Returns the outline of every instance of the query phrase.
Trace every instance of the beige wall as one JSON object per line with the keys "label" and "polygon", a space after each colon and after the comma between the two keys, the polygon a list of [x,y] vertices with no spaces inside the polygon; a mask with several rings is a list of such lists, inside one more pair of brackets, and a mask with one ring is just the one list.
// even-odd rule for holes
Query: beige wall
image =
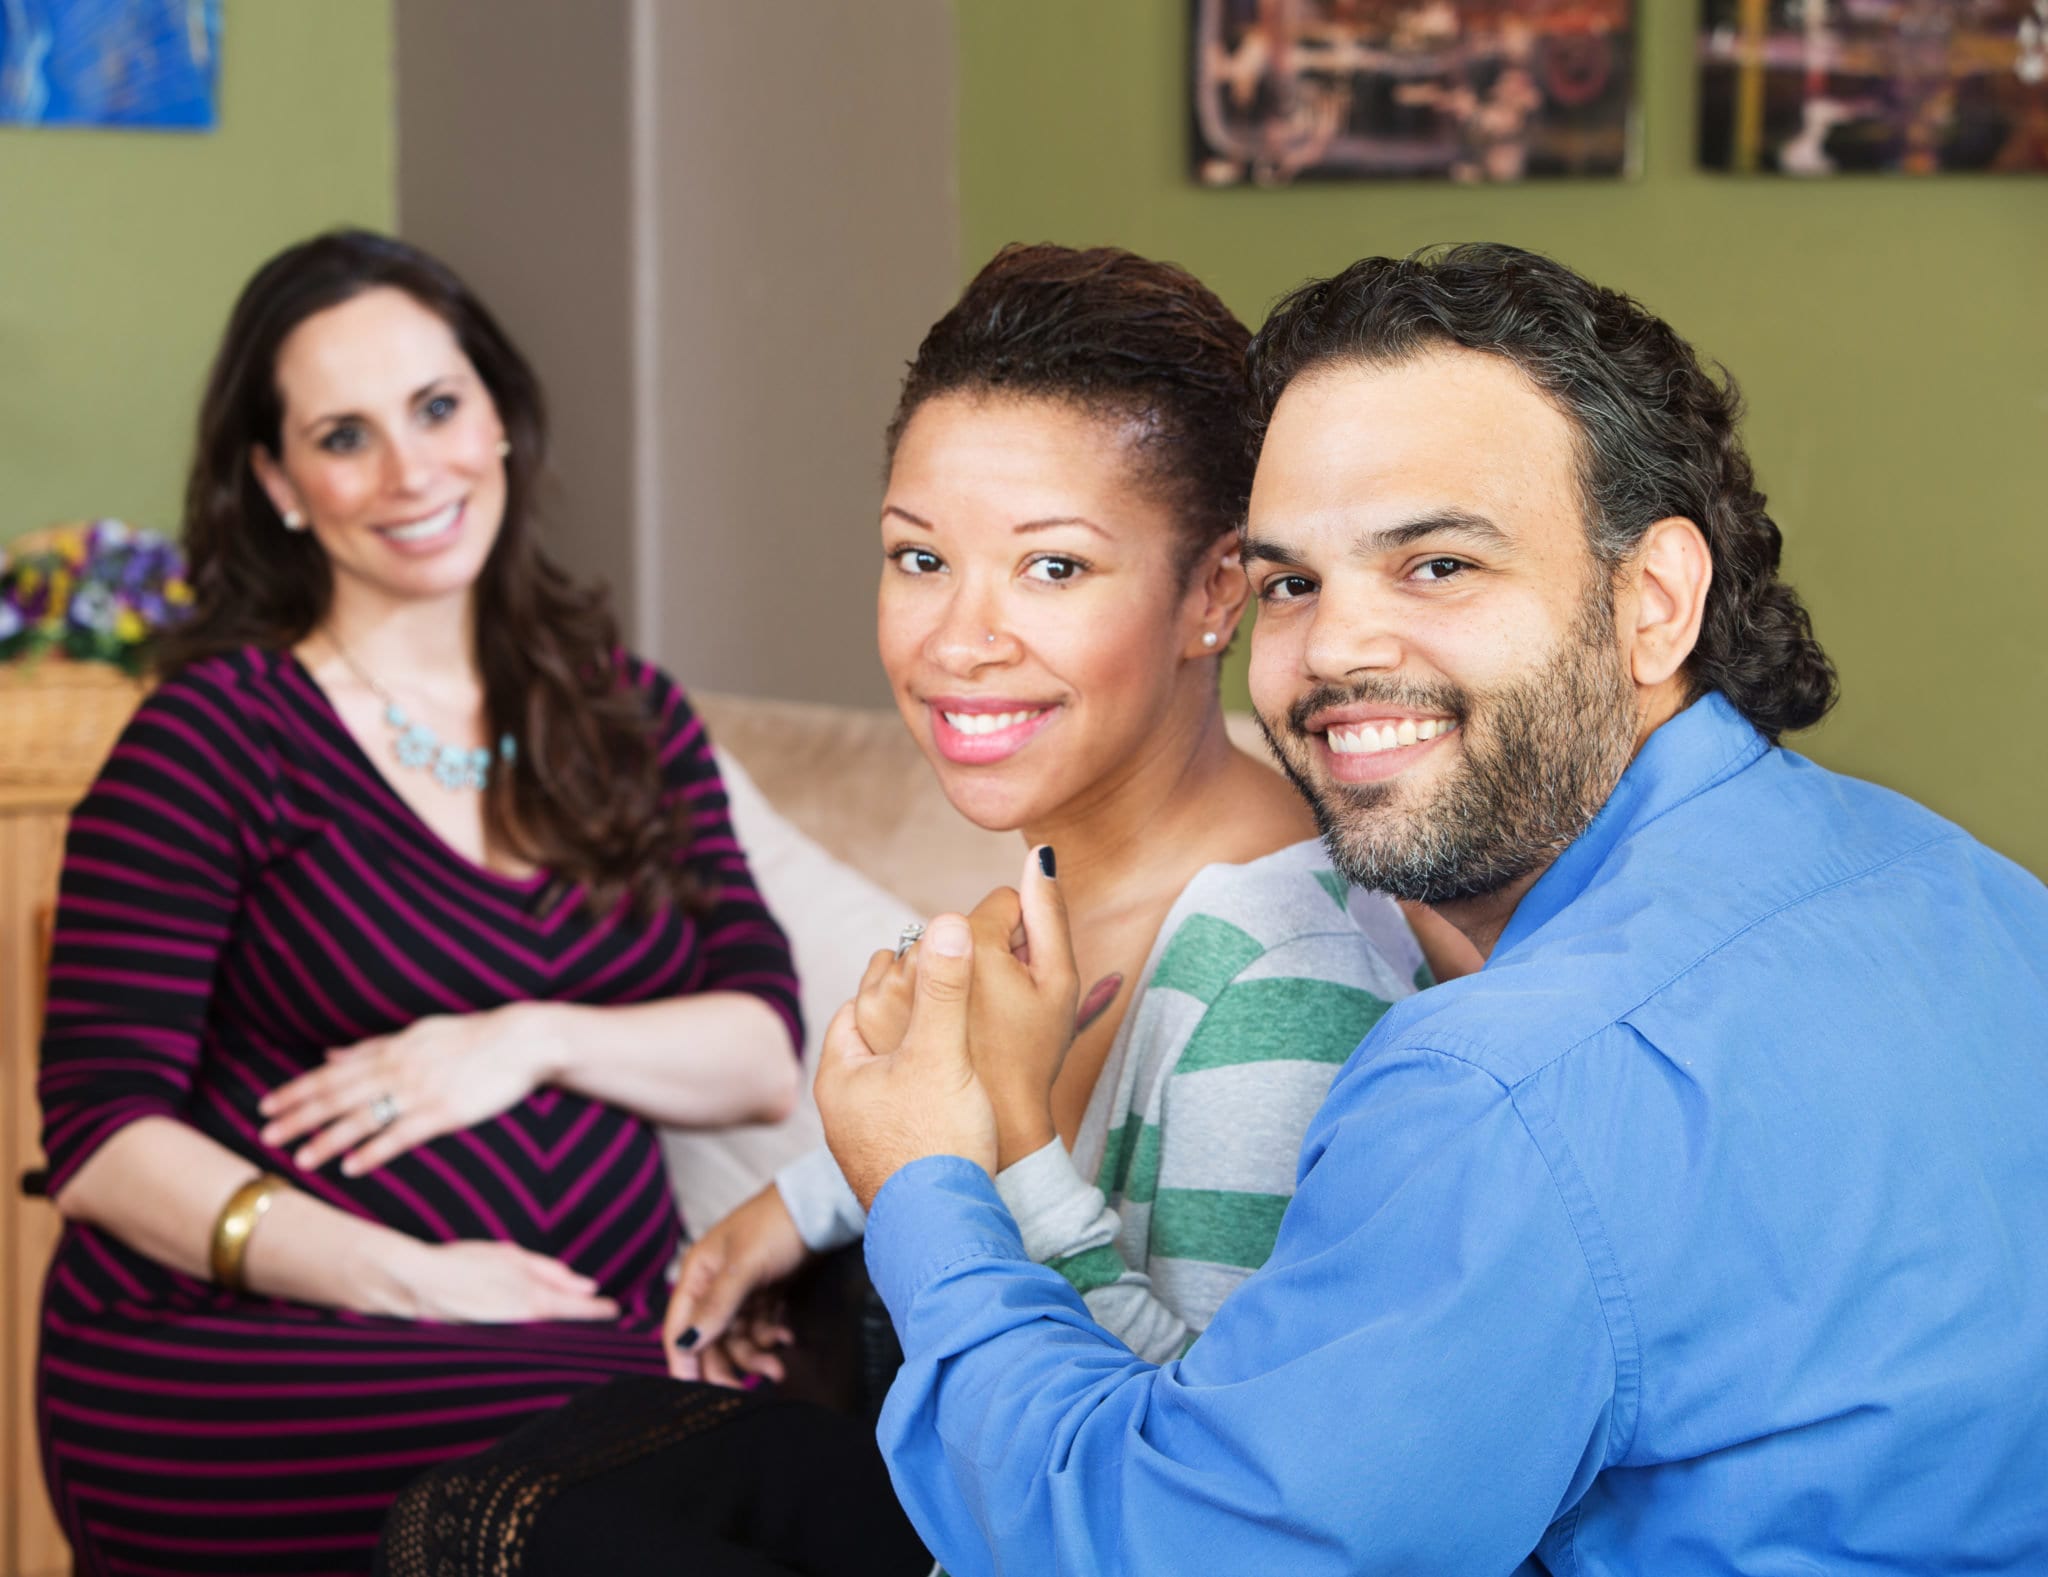
{"label": "beige wall", "polygon": [[400,226],[405,234],[448,257],[494,306],[540,367],[555,412],[561,497],[551,538],[573,569],[610,580],[630,639],[692,687],[847,703],[884,698],[872,632],[881,435],[905,361],[958,288],[953,11],[947,0],[791,6],[708,0],[397,0]]}
{"label": "beige wall", "polygon": [[633,581],[634,457],[631,439],[633,312],[629,58],[632,0],[398,0],[395,11],[398,133],[398,224],[404,236],[445,258],[474,287],[535,364],[549,399],[558,493],[547,501],[546,540],[580,574],[605,580],[625,603]]}
{"label": "beige wall", "polygon": [[905,362],[958,290],[953,21],[948,0],[882,0],[854,6],[711,3],[655,8],[654,259],[661,287],[654,333],[657,479],[648,556],[654,569],[651,648],[688,682],[723,690],[833,702],[884,698],[873,633],[881,435]]}

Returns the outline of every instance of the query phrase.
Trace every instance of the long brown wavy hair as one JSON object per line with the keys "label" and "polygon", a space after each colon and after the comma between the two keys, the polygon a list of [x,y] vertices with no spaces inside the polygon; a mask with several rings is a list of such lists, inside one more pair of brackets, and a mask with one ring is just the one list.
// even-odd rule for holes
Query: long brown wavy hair
{"label": "long brown wavy hair", "polygon": [[668,899],[700,913],[708,895],[687,859],[692,833],[687,806],[665,790],[659,721],[643,692],[629,683],[614,617],[603,589],[577,585],[534,541],[535,498],[548,444],[542,392],[531,367],[487,309],[445,264],[403,241],[360,230],[340,230],[294,245],[264,264],[239,295],[207,380],[182,527],[195,597],[193,616],[162,639],[153,656],[158,673],[167,677],[204,658],[251,646],[284,652],[310,636],[327,616],[334,588],[330,566],[311,533],[285,531],[251,467],[253,449],[279,455],[283,406],[274,371],[283,341],[307,318],[375,288],[398,288],[447,324],[493,398],[508,441],[504,521],[474,588],[476,659],[483,683],[488,738],[513,735],[516,760],[493,769],[482,801],[487,844],[585,889],[593,911],[623,903],[644,914]]}

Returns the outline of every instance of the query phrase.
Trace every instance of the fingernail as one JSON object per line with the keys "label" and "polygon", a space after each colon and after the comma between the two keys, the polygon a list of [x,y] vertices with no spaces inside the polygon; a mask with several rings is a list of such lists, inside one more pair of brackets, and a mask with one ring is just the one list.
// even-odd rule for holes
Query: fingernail
{"label": "fingernail", "polygon": [[971,950],[971,934],[964,920],[954,916],[944,916],[933,921],[922,939],[933,952],[950,957],[965,957]]}
{"label": "fingernail", "polygon": [[301,1170],[311,1170],[312,1168],[309,1163],[312,1153],[310,1147],[299,1150],[293,1157],[294,1164]]}
{"label": "fingernail", "polygon": [[1056,878],[1056,857],[1052,845],[1043,845],[1038,848],[1038,862],[1043,875],[1049,879]]}
{"label": "fingernail", "polygon": [[700,1333],[697,1327],[691,1326],[684,1329],[676,1339],[676,1345],[680,1348],[686,1350],[693,1349],[700,1337]]}
{"label": "fingernail", "polygon": [[351,1177],[358,1176],[362,1169],[361,1165],[357,1158],[352,1155],[344,1159],[341,1169],[344,1175]]}

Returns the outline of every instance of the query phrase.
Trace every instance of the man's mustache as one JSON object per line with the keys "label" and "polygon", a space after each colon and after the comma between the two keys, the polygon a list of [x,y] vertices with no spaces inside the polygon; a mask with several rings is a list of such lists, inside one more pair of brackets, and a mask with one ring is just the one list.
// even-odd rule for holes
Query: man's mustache
{"label": "man's mustache", "polygon": [[1290,705],[1285,719],[1293,737],[1307,737],[1307,720],[1321,710],[1359,704],[1373,704],[1448,716],[1462,726],[1469,714],[1469,698],[1464,690],[1451,684],[1423,685],[1385,680],[1366,680],[1348,687],[1327,684],[1316,687]]}

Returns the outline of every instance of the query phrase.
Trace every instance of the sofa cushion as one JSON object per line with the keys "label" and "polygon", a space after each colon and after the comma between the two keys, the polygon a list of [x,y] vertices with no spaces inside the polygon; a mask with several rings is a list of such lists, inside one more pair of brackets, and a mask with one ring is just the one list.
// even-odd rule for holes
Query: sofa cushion
{"label": "sofa cushion", "polygon": [[853,993],[873,951],[893,944],[902,927],[917,917],[917,910],[834,857],[776,811],[737,760],[720,748],[717,760],[725,781],[734,832],[748,857],[757,885],[790,941],[806,1028],[803,1077],[797,1110],[780,1124],[713,1131],[667,1130],[663,1140],[673,1185],[689,1231],[700,1232],[759,1189],[782,1164],[823,1141],[811,1090],[820,1039],[833,1014]]}

